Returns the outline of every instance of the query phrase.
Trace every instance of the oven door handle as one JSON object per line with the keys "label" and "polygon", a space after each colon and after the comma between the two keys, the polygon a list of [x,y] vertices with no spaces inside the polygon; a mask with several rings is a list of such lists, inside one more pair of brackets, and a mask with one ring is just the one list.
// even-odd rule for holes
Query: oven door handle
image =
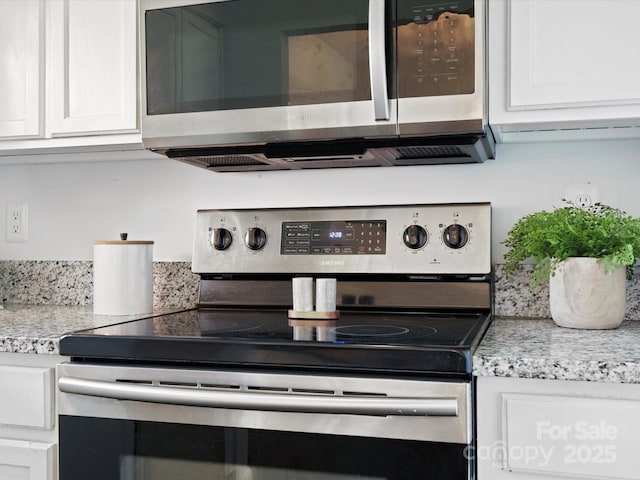
{"label": "oven door handle", "polygon": [[177,405],[251,410],[314,413],[330,413],[383,416],[458,416],[458,398],[431,398],[346,396],[327,396],[315,395],[217,391],[198,388],[169,387],[91,380],[61,376],[58,381],[60,392],[115,399]]}

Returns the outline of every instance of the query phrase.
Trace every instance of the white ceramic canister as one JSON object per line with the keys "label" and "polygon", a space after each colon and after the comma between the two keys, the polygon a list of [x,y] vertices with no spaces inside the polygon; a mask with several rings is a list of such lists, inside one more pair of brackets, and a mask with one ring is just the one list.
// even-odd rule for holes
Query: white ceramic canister
{"label": "white ceramic canister", "polygon": [[332,312],[336,310],[336,298],[337,280],[334,278],[318,278],[316,281],[316,311],[321,312]]}
{"label": "white ceramic canister", "polygon": [[93,275],[94,296],[93,309],[94,314],[105,315],[128,315],[153,313],[153,241],[140,241],[114,240],[112,241],[95,241],[94,246]]}
{"label": "white ceramic canister", "polygon": [[309,277],[294,277],[292,281],[293,309],[295,311],[304,312],[313,311],[313,278]]}

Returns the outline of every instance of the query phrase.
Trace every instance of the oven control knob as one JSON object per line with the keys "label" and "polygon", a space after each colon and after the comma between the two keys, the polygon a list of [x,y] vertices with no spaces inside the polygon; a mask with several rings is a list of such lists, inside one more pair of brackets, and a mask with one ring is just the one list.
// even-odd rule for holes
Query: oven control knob
{"label": "oven control knob", "polygon": [[267,236],[265,231],[257,227],[249,227],[245,235],[245,242],[248,248],[252,250],[260,250],[265,246],[266,242]]}
{"label": "oven control knob", "polygon": [[469,237],[468,230],[464,226],[457,224],[452,224],[444,229],[443,236],[443,241],[447,247],[454,249],[459,249],[465,246],[468,241]]}
{"label": "oven control knob", "polygon": [[416,225],[411,225],[404,230],[403,237],[404,244],[411,249],[419,249],[425,246],[428,236],[426,230],[422,226]]}
{"label": "oven control knob", "polygon": [[211,239],[211,243],[213,247],[217,250],[225,250],[231,245],[232,241],[232,236],[230,231],[224,228],[214,228],[212,232]]}

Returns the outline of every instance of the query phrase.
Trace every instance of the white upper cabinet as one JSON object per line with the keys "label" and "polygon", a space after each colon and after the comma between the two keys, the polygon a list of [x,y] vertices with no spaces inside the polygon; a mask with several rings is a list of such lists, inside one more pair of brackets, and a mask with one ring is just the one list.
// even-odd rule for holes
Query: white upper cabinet
{"label": "white upper cabinet", "polygon": [[44,47],[44,0],[0,0],[0,137],[9,138],[13,137],[30,138],[42,136],[44,132],[44,66],[45,62]]}
{"label": "white upper cabinet", "polygon": [[518,141],[593,138],[619,138],[640,137],[640,29],[637,24],[640,13],[640,0],[609,0],[602,2],[590,0],[493,0],[489,4],[489,63],[490,123],[499,141]]}
{"label": "white upper cabinet", "polygon": [[126,143],[139,146],[137,58],[137,8],[135,0],[0,0],[0,156],[14,153],[30,153],[36,150],[50,149],[54,153],[58,147],[91,147]]}
{"label": "white upper cabinet", "polygon": [[51,100],[50,117],[50,131],[52,136],[95,134],[123,131],[133,131],[137,130],[136,59],[136,4],[134,0],[57,0],[48,3],[50,23],[50,68],[49,72]]}

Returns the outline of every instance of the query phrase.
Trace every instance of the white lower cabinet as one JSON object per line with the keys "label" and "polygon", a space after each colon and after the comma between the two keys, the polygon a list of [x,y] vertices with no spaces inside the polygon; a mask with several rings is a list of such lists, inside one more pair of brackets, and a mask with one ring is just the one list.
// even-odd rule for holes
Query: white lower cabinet
{"label": "white lower cabinet", "polygon": [[640,431],[640,385],[487,377],[478,377],[477,382],[477,441],[478,480],[557,480],[569,478],[590,479],[621,479],[628,480],[640,478],[640,461],[638,435]]}
{"label": "white lower cabinet", "polygon": [[57,454],[58,432],[55,402],[56,395],[55,368],[65,358],[55,355],[47,355],[0,353],[0,382],[2,389],[0,396],[0,480],[54,480],[58,479],[57,468]]}
{"label": "white lower cabinet", "polygon": [[0,478],[4,480],[51,480],[55,478],[55,460],[56,446],[51,443],[44,443],[15,440],[8,440],[0,439]]}

